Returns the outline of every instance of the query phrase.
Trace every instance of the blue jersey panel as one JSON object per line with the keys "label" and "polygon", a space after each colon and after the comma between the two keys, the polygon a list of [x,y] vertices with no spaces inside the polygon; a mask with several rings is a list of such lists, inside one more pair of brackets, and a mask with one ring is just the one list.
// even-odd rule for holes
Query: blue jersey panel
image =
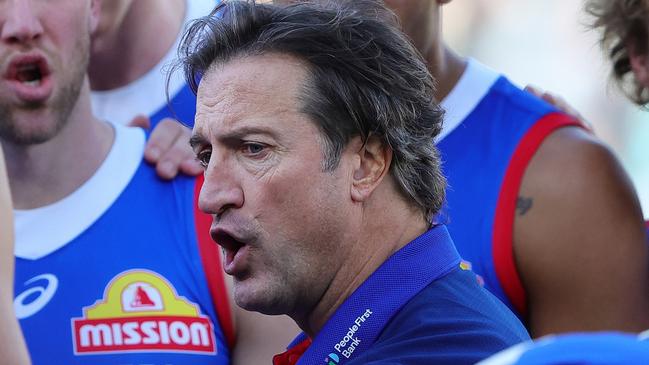
{"label": "blue jersey panel", "polygon": [[571,364],[588,365],[640,365],[649,364],[649,343],[638,339],[638,337],[629,334],[613,333],[575,333],[552,337],[545,337],[533,342],[522,343],[487,359],[477,365],[567,365]]}
{"label": "blue jersey panel", "polygon": [[151,116],[151,124],[153,128],[158,124],[161,119],[168,118],[174,118],[190,128],[193,128],[196,109],[196,98],[188,85],[185,85],[178,93],[174,95],[169,104],[163,106]]}
{"label": "blue jersey panel", "polygon": [[38,260],[16,259],[16,292],[20,303],[33,312],[23,311],[20,320],[34,364],[150,364],[154,365],[183,364],[229,364],[229,355],[206,282],[197,243],[193,215],[194,179],[178,178],[171,182],[162,182],[148,165],[142,163],[128,186],[110,208],[94,224],[65,246]]}
{"label": "blue jersey panel", "polygon": [[642,365],[649,364],[649,343],[640,341],[630,335],[612,334],[576,334],[561,337],[538,346],[524,353],[515,364],[520,365],[553,364],[551,365],[570,364],[597,365]]}
{"label": "blue jersey panel", "polygon": [[510,346],[530,338],[518,319],[499,301],[490,293],[479,285],[473,272],[458,269],[431,284],[406,304],[384,329],[379,338],[370,349],[349,364],[396,364],[409,365],[446,364],[451,365],[472,364]]}
{"label": "blue jersey panel", "polygon": [[447,203],[440,215],[439,219],[446,223],[461,256],[472,264],[472,269],[484,279],[485,286],[500,299],[513,308],[500,283],[496,274],[492,252],[492,241],[496,208],[501,187],[511,159],[520,141],[537,122],[540,118],[554,110],[547,104],[514,86],[505,77],[500,77],[471,113],[447,136],[438,143],[443,162],[443,170],[448,180]]}

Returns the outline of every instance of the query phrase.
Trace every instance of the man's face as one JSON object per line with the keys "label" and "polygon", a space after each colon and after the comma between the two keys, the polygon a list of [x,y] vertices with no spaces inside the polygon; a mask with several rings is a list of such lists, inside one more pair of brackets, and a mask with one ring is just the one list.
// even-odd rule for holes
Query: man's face
{"label": "man's face", "polygon": [[0,0],[0,139],[16,144],[36,144],[44,142],[55,136],[63,127],[77,101],[87,68],[90,35],[96,26],[97,19],[96,0]]}
{"label": "man's face", "polygon": [[327,288],[345,259],[349,259],[351,243],[346,245],[345,236],[356,223],[350,214],[351,210],[352,153],[346,148],[338,168],[331,172],[323,172],[323,153],[320,130],[300,109],[298,98],[307,75],[305,65],[291,56],[271,54],[232,60],[226,64],[211,67],[202,79],[198,93],[197,112],[192,144],[199,160],[206,166],[205,181],[200,194],[199,205],[203,211],[213,214],[212,238],[224,248],[224,268],[234,279],[234,293],[237,304],[246,309],[271,314],[287,313],[292,314],[313,308]]}

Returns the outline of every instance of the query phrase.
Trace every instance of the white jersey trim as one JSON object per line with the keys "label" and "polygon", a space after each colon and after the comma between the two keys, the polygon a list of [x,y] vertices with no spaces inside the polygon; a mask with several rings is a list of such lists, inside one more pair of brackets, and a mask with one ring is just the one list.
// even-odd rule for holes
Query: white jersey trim
{"label": "white jersey trim", "polygon": [[[104,91],[92,91],[91,96],[94,115],[100,119],[123,125],[127,124],[137,115],[143,114],[147,116],[151,116],[162,107],[167,105],[166,86],[167,73],[170,67],[177,58],[177,51],[182,35],[191,21],[200,17],[208,15],[218,3],[214,0],[188,0],[184,23],[182,29],[173,45],[159,63],[140,78],[120,88]],[[185,85],[185,80],[182,71],[177,71],[172,74],[169,85],[169,95],[173,98]]]}
{"label": "white jersey trim", "polygon": [[468,59],[466,68],[460,79],[448,95],[442,100],[441,105],[445,112],[445,116],[442,130],[435,140],[439,142],[447,136],[464,121],[486,95],[501,75],[493,70],[473,59]]}
{"label": "white jersey trim", "polygon": [[71,194],[59,201],[47,206],[29,210],[14,210],[16,239],[14,252],[17,257],[25,259],[36,260],[46,256],[63,247],[82,233],[101,217],[113,204],[127,187],[141,163],[145,144],[145,135],[142,129],[115,125],[115,141],[103,163],[88,181]]}

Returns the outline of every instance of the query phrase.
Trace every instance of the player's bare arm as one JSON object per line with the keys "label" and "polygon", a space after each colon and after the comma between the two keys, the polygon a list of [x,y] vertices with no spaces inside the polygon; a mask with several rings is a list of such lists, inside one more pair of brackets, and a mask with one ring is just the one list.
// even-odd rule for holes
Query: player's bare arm
{"label": "player's bare arm", "polygon": [[29,358],[21,331],[14,314],[13,307],[14,263],[13,244],[14,240],[13,217],[8,179],[6,172],[3,151],[0,145],[0,268],[0,329],[0,357],[3,363],[20,365],[29,364]]}
{"label": "player's bare arm", "polygon": [[514,226],[514,253],[517,266],[528,295],[528,326],[534,337],[552,333],[580,330],[605,330],[640,331],[649,327],[649,262],[641,211],[634,188],[617,160],[610,150],[585,131],[571,127],[561,129],[549,136],[533,158],[523,178]]}

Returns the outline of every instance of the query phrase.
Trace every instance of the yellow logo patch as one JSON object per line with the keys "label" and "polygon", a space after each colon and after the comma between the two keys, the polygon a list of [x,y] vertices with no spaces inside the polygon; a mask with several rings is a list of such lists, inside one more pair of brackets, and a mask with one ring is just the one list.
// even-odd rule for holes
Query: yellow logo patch
{"label": "yellow logo patch", "polygon": [[83,309],[83,318],[72,318],[72,324],[75,355],[123,352],[153,352],[168,351],[177,352],[216,353],[215,341],[211,322],[208,317],[201,315],[198,306],[184,298],[178,296],[175,289],[168,281],[158,274],[150,271],[137,269],[126,271],[115,276],[107,286],[104,293],[104,298],[93,305]]}

